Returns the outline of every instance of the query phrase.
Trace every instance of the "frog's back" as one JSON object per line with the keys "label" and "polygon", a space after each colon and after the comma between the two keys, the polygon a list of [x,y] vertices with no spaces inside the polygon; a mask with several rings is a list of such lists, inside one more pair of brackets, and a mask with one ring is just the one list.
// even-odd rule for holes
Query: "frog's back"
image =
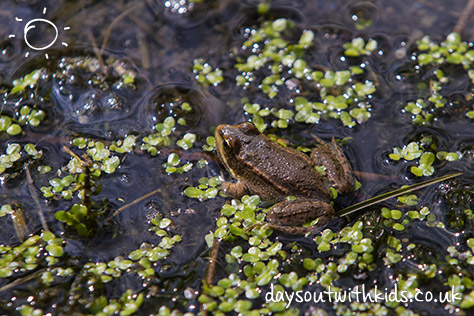
{"label": "frog's back", "polygon": [[260,137],[255,137],[251,142],[244,145],[257,150],[241,150],[239,154],[240,160],[246,164],[245,176],[243,176],[247,188],[253,193],[259,194],[263,199],[270,200],[278,200],[290,195],[300,197],[324,200],[329,200],[330,194],[325,180],[316,170],[314,165],[308,156],[296,150],[290,148],[286,148],[272,141],[262,134]]}

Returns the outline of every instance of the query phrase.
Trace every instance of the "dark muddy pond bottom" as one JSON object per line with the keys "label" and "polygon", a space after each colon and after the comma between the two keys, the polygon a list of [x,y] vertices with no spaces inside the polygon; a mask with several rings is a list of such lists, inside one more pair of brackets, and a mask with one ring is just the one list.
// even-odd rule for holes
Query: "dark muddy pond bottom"
{"label": "dark muddy pond bottom", "polygon": [[[113,1],[9,0],[0,2],[0,274],[0,315],[178,315],[183,314],[218,315],[471,315],[474,304],[474,229],[473,225],[474,101],[473,1],[235,1],[173,0]],[[340,210],[379,194],[453,173],[461,175],[341,217]]]}

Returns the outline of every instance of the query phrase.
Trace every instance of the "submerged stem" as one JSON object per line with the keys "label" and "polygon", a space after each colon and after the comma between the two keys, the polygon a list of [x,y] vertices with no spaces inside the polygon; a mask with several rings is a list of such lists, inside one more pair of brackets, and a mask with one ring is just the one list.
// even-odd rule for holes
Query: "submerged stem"
{"label": "submerged stem", "polygon": [[453,28],[453,32],[460,34],[462,32],[466,25],[471,14],[474,9],[474,0],[470,0],[467,4],[460,17],[454,29]]}
{"label": "submerged stem", "polygon": [[32,177],[27,163],[26,162],[24,166],[26,171],[27,181],[29,191],[32,198],[35,203],[37,212],[44,230],[49,231],[49,230],[44,214],[44,212],[41,206],[40,200],[36,191]]}
{"label": "submerged stem", "polygon": [[116,216],[121,212],[126,209],[132,206],[149,197],[157,193],[161,192],[161,188],[159,188],[140,197],[125,205],[124,205],[115,211],[111,217],[109,219]]}

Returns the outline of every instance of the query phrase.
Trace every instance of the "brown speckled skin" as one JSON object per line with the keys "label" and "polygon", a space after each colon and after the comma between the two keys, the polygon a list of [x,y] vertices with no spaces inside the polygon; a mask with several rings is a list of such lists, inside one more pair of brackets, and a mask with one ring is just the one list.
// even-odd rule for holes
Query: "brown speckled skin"
{"label": "brown speckled skin", "polygon": [[[276,202],[284,200],[289,195],[297,197],[297,201],[293,202],[284,201],[277,204],[267,213],[267,218],[270,222],[280,225],[298,225],[320,216],[324,217],[324,222],[334,216],[334,210],[330,204],[331,194],[327,178],[320,175],[315,168],[316,164],[306,155],[294,149],[283,147],[259,132],[257,128],[251,123],[245,123],[238,125],[219,125],[216,130],[216,143],[219,157],[227,169],[238,182],[234,183],[224,183],[222,187],[224,192],[228,195],[238,198],[245,194],[257,194],[264,200],[270,202]],[[331,158],[316,159],[320,164],[325,165],[327,170],[335,165]],[[335,155],[330,152],[330,146],[323,148],[324,154],[328,153],[334,157],[339,158],[340,150]]]}
{"label": "brown speckled skin", "polygon": [[[259,133],[257,129],[248,122],[237,126],[225,125],[218,126],[216,132],[219,156],[226,167],[232,174],[234,178],[244,184],[248,193],[258,194],[263,199],[270,202],[279,201],[290,195],[301,197],[319,199],[329,201],[330,193],[325,179],[315,170],[315,166],[308,156],[296,150],[284,147],[272,141],[264,135]],[[227,143],[231,145],[226,147]]]}
{"label": "brown speckled skin", "polygon": [[319,144],[311,153],[311,159],[315,165],[322,165],[326,167],[327,176],[335,189],[342,194],[346,194],[353,190],[354,184],[354,178],[351,166],[342,151],[336,143],[333,137],[331,144],[326,143],[314,135],[313,136]]}

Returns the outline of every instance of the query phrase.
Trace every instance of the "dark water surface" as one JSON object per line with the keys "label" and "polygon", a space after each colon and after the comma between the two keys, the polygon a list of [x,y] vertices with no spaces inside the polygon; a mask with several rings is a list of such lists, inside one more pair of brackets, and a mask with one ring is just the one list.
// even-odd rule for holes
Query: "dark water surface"
{"label": "dark water surface", "polygon": [[[429,126],[412,125],[410,116],[402,112],[403,105],[427,94],[415,85],[424,77],[420,73],[413,75],[411,55],[417,40],[426,34],[439,43],[452,31],[464,10],[467,0],[421,1],[272,1],[270,11],[262,16],[257,12],[258,1],[203,1],[196,3],[184,1],[173,10],[166,6],[180,1],[71,1],[1,0],[0,5],[0,90],[3,94],[0,114],[14,112],[18,104],[40,105],[47,113],[47,119],[38,127],[25,127],[23,135],[15,136],[0,133],[0,153],[4,153],[8,143],[33,143],[45,153],[43,164],[51,165],[53,171],[65,165],[71,157],[61,149],[77,136],[110,141],[132,134],[142,137],[151,133],[154,125],[177,111],[170,103],[178,99],[188,101],[195,110],[186,117],[188,130],[199,136],[191,151],[180,154],[182,161],[195,161],[202,157],[208,159],[209,165],[182,175],[166,173],[162,167],[171,149],[153,157],[145,153],[129,154],[116,172],[100,179],[103,186],[99,199],[107,199],[112,211],[155,189],[161,188],[161,192],[123,211],[110,222],[104,221],[92,238],[81,238],[69,231],[53,217],[55,212],[70,207],[71,201],[42,202],[48,224],[54,235],[65,237],[67,257],[82,263],[113,260],[117,256],[125,256],[144,242],[154,243],[160,240],[148,232],[150,218],[157,212],[173,219],[175,232],[182,236],[182,241],[174,246],[169,256],[155,267],[156,277],[143,291],[149,294],[151,285],[158,287],[158,294],[146,302],[138,314],[157,314],[157,308],[163,305],[185,312],[198,312],[190,306],[198,302],[183,303],[182,289],[191,288],[199,291],[207,263],[208,248],[204,236],[214,230],[219,211],[226,199],[221,197],[202,202],[186,197],[182,191],[190,185],[196,185],[200,177],[229,176],[212,154],[203,154],[201,147],[217,125],[223,123],[238,123],[251,119],[242,109],[240,98],[246,97],[267,104],[284,104],[291,96],[289,92],[280,99],[268,100],[255,89],[244,90],[235,85],[233,65],[242,43],[245,28],[258,28],[265,21],[284,17],[295,22],[297,30],[310,29],[315,33],[315,42],[307,61],[333,69],[346,69],[354,63],[342,59],[343,44],[357,37],[377,39],[379,46],[377,51],[366,59],[377,82],[377,91],[370,100],[372,117],[366,122],[352,128],[344,127],[339,120],[321,120],[320,124],[310,125],[295,123],[285,130],[273,129],[268,130],[299,145],[311,147],[313,133],[324,139],[352,137],[344,149],[354,169],[360,172],[361,192],[336,201],[337,209],[402,185],[421,181],[409,172],[410,164],[393,162],[387,157],[394,147],[401,147],[426,135],[434,135],[439,149],[463,154],[461,161],[437,164],[433,177],[456,171],[465,173],[461,179],[448,185],[428,188],[418,194],[420,200],[439,216],[444,216],[447,208],[470,208],[474,138],[474,124],[465,116],[466,110],[472,110],[473,85],[464,78],[453,82],[442,91],[448,101],[446,107],[437,111],[437,119]],[[15,314],[15,308],[26,303],[29,296],[33,296],[44,313],[63,314],[71,312],[86,313],[75,305],[68,307],[72,299],[68,290],[72,283],[71,279],[48,291],[44,285],[28,281],[0,292],[0,310]],[[448,246],[463,242],[474,234],[471,223],[466,223],[464,228],[433,228],[423,224],[413,225],[398,236],[420,244],[416,251],[436,262],[445,260]],[[117,84],[117,78],[106,77],[108,88],[92,82],[101,75],[67,69],[70,58],[87,56],[118,59],[123,67],[137,72],[134,90]],[[28,233],[37,234],[43,229],[28,189],[26,174],[20,171],[12,177],[0,176],[0,205],[17,203],[23,207]],[[58,42],[45,52],[32,50],[22,39],[24,21],[42,17],[52,20],[59,28]],[[44,66],[51,75],[36,87],[36,93],[47,97],[40,99],[25,95],[20,98],[6,97],[13,80]],[[193,60],[200,57],[224,71],[224,82],[217,86],[204,87],[197,82],[192,71]],[[122,278],[103,292],[109,298],[118,298],[127,289],[137,292],[143,290],[141,279],[135,276]],[[20,243],[10,218],[4,217],[0,219],[0,244],[12,246]],[[441,304],[415,303],[408,306],[415,312],[428,315],[451,313]],[[283,235],[278,238],[286,244],[297,239],[314,258],[320,256],[312,239]],[[49,27],[30,32],[30,40],[40,47],[48,42],[53,34]],[[369,279],[381,287],[392,283],[380,261],[379,267]],[[460,34],[464,41],[474,41],[474,24],[471,19]],[[36,189],[48,184],[49,178],[33,172]],[[370,19],[373,25],[363,29],[356,28],[355,17]],[[399,268],[407,272],[419,263],[406,257]],[[10,284],[16,277],[0,279],[0,287]],[[441,284],[425,282],[424,288],[436,290]],[[340,230],[345,224],[337,220],[329,226]],[[352,284],[350,275],[346,275],[338,282]],[[321,304],[330,314],[335,314],[331,304]],[[311,309],[306,305],[297,306],[302,314]],[[456,186],[463,186],[465,195],[453,191]],[[234,245],[222,245],[222,255]],[[175,138],[170,148],[177,149]],[[395,201],[387,206],[395,209]],[[455,235],[463,230],[463,237]]]}

